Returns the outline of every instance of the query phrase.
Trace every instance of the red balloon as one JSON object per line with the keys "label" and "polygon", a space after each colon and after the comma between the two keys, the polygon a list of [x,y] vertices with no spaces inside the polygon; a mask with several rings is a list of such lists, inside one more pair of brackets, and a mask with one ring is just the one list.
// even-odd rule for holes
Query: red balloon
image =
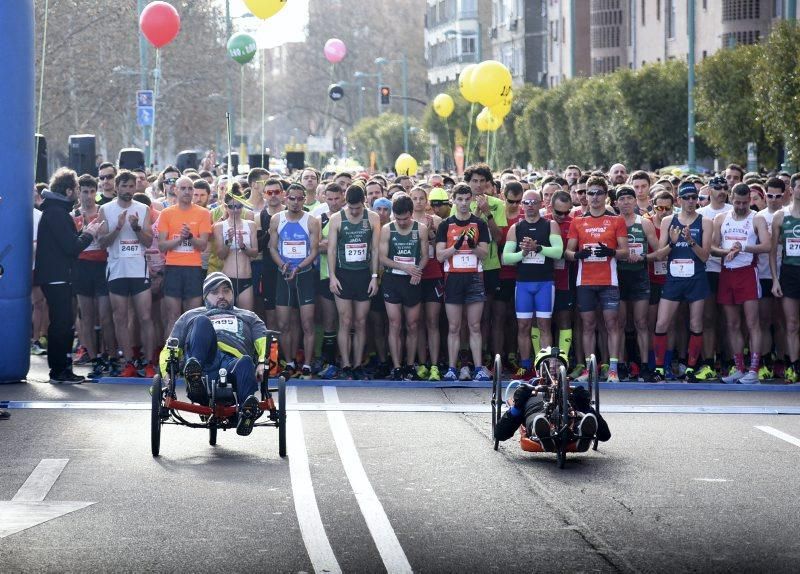
{"label": "red balloon", "polygon": [[141,31],[151,44],[157,48],[161,48],[171,42],[178,34],[180,30],[180,17],[176,9],[171,5],[166,2],[160,1],[154,1],[147,5],[142,12],[140,16],[139,23]]}

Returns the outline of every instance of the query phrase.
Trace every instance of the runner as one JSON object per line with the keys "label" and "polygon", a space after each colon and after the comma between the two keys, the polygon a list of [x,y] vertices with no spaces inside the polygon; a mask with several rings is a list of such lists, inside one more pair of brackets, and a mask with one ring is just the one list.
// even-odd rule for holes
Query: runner
{"label": "runner", "polygon": [[321,238],[319,242],[319,274],[317,288],[317,304],[316,308],[321,310],[322,334],[321,358],[324,366],[317,372],[322,379],[334,379],[337,375],[339,370],[336,366],[337,340],[337,312],[333,294],[330,289],[329,282],[327,257],[329,230],[330,214],[339,212],[344,204],[344,190],[335,183],[328,183],[325,189],[326,210],[322,211],[321,206],[315,209],[315,213],[319,211],[320,234]]}
{"label": "runner", "polygon": [[[393,365],[391,380],[420,380],[414,365],[414,359],[417,352],[417,342],[422,294],[421,282],[423,271],[428,259],[428,230],[425,225],[413,220],[414,203],[410,197],[404,196],[396,198],[392,205],[393,221],[382,226],[380,242],[380,261],[384,268],[382,283],[383,296],[389,323],[388,334],[389,348]],[[405,343],[406,366],[402,366],[402,351],[401,332],[404,326],[406,334]]]}
{"label": "runner", "polygon": [[[765,219],[750,209],[750,188],[746,183],[734,184],[731,194],[733,209],[716,217],[714,222],[711,252],[723,258],[717,302],[724,308],[727,325],[727,336],[732,348],[736,372],[722,378],[723,383],[758,383],[762,340],[762,335],[758,312],[761,293],[757,267],[758,257],[753,254],[767,253],[772,245]],[[746,372],[743,351],[745,343],[741,327],[740,307],[744,310],[745,320],[749,334],[751,361],[749,371]]]}
{"label": "runner", "polygon": [[270,234],[269,232],[271,219],[285,209],[284,202],[285,193],[280,179],[270,177],[263,185],[263,194],[266,199],[266,208],[259,213],[257,218],[258,224],[259,249],[262,254],[263,269],[262,276],[262,290],[265,310],[266,324],[272,328],[276,328],[277,323],[276,302],[277,277],[279,273],[279,268],[272,258],[269,249]]}
{"label": "runner", "polygon": [[469,212],[473,191],[470,185],[461,182],[452,189],[456,213],[443,221],[437,230],[436,243],[437,259],[444,264],[445,282],[445,308],[448,321],[448,370],[443,379],[450,381],[472,378],[468,365],[463,365],[461,376],[455,371],[459,348],[463,312],[465,307],[469,337],[469,344],[475,368],[474,379],[480,381],[491,380],[491,375],[482,364],[482,345],[481,320],[486,294],[483,279],[482,260],[488,255],[490,236],[486,222]]}
{"label": "runner", "polygon": [[242,197],[238,182],[234,182],[231,189],[225,196],[225,206],[229,217],[214,224],[212,228],[217,255],[223,263],[220,271],[230,278],[233,286],[234,305],[242,309],[253,311],[254,305],[254,296],[252,268],[250,264],[252,259],[258,253],[256,226],[253,221],[242,219],[245,199]]}
{"label": "runner", "polygon": [[[504,263],[500,268],[499,284],[496,290],[492,311],[492,334],[493,354],[500,354],[503,359],[505,368],[520,376],[525,372],[519,366],[517,351],[515,347],[506,354],[505,349],[507,337],[512,344],[516,340],[517,330],[514,320],[507,321],[506,317],[511,317],[510,308],[513,304],[517,278],[517,265],[509,265]],[[513,174],[509,173],[503,176],[507,182],[503,190],[506,206],[506,219],[507,225],[500,228],[501,235],[498,239],[498,247],[504,250],[507,239],[507,235],[512,225],[518,222],[524,216],[521,206],[524,190]],[[536,340],[538,341],[538,328]]]}

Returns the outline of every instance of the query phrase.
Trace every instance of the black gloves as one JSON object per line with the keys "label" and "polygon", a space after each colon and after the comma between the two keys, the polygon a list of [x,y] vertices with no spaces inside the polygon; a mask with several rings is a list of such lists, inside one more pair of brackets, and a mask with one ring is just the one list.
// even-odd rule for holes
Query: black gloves
{"label": "black gloves", "polygon": [[587,246],[580,250],[575,253],[575,260],[582,260],[592,256],[593,252],[592,248]]}
{"label": "black gloves", "polygon": [[466,233],[462,232],[462,233],[456,241],[455,240],[454,246],[456,250],[460,250],[461,249],[466,238]]}
{"label": "black gloves", "polygon": [[612,248],[608,247],[608,246],[601,242],[594,250],[597,257],[614,257],[616,254],[616,250]]}

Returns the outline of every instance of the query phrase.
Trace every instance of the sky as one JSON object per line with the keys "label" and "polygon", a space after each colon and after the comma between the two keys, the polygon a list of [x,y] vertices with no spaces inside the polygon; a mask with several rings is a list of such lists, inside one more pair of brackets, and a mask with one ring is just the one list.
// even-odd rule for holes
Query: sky
{"label": "sky", "polygon": [[[231,15],[233,19],[233,28],[235,32],[247,32],[256,38],[259,49],[266,49],[278,46],[290,42],[305,42],[305,30],[308,20],[308,0],[287,0],[287,6],[265,22],[253,17],[241,19],[235,19],[249,12],[243,0],[230,0]],[[226,0],[218,0],[224,13]]]}

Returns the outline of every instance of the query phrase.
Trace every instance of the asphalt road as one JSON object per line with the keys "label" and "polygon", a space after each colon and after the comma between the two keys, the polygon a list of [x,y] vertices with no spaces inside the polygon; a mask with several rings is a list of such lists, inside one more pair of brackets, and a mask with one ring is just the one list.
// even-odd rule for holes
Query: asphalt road
{"label": "asphalt road", "polygon": [[[596,452],[569,456],[565,470],[557,469],[554,455],[524,453],[514,439],[492,450],[487,412],[378,412],[390,405],[465,405],[484,410],[490,396],[487,389],[438,389],[300,388],[290,393],[289,458],[278,458],[276,430],[257,428],[249,438],[221,431],[217,447],[209,446],[206,431],[169,426],[162,431],[161,457],[150,455],[148,395],[145,385],[88,385],[64,387],[35,383],[0,386],[0,400],[93,404],[102,408],[18,408],[0,426],[4,446],[0,458],[0,548],[0,572],[34,571],[363,572],[573,572],[580,571],[703,572],[796,571],[800,557],[798,484],[800,417],[764,414],[697,414],[608,412],[613,438]],[[721,407],[768,406],[800,407],[799,392],[608,391],[602,395],[607,407],[658,405]],[[10,534],[2,534],[14,520],[25,522],[65,501],[93,503]],[[34,490],[47,488],[40,502],[24,502]],[[47,475],[47,464],[64,467]],[[123,402],[127,411],[107,401]]]}

